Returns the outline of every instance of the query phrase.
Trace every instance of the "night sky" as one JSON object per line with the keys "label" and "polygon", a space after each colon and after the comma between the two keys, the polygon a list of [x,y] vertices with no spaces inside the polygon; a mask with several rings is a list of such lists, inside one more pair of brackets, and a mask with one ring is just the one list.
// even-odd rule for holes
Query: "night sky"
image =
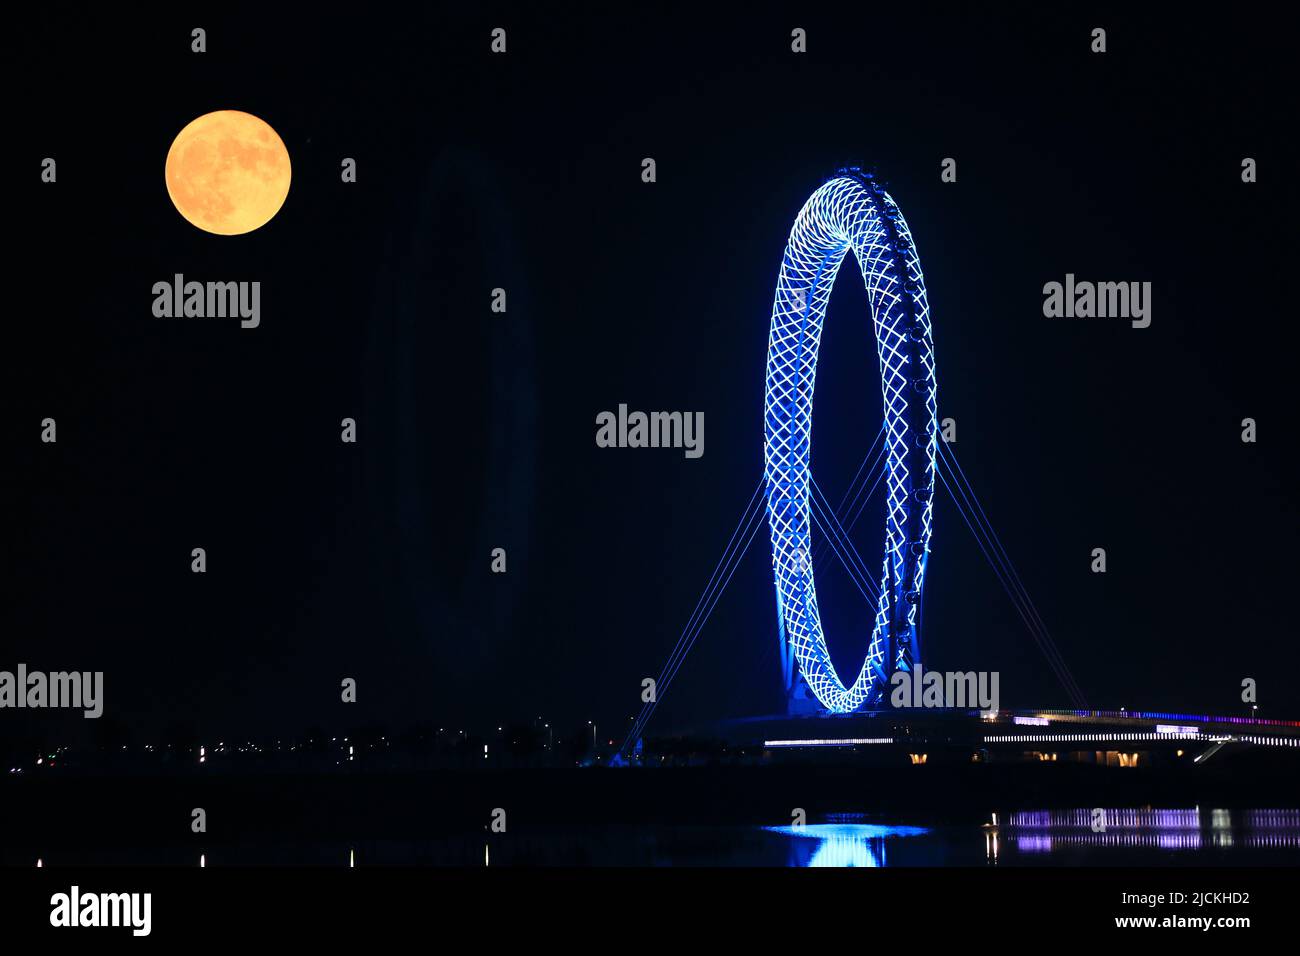
{"label": "night sky", "polygon": [[[792,11],[637,7],[622,15],[485,9],[383,14],[169,14],[144,21],[55,13],[12,37],[17,133],[6,153],[13,208],[4,371],[7,587],[0,633],[0,669],[104,670],[106,715],[146,739],[153,733],[288,734],[347,723],[483,725],[532,718],[624,725],[676,640],[761,471],[764,367],[773,286],[789,226],[807,196],[842,163],[876,166],[915,234],[932,304],[941,416],[957,419],[956,453],[1091,705],[1241,714],[1240,679],[1258,679],[1261,716],[1300,717],[1294,614],[1296,464],[1287,215],[1296,198],[1282,72],[1292,35],[1253,10],[1249,31],[1227,16],[1188,21],[1081,6],[1075,12],[799,5]],[[940,494],[925,596],[926,666],[1000,671],[1003,706],[1065,706],[1066,698],[950,503]],[[292,155],[293,188],[275,220],[242,238],[205,235],[176,214],[164,188],[163,163],[174,135],[198,114],[243,109],[273,125]],[[764,530],[740,567],[650,729],[775,711],[781,704],[770,559]],[[843,269],[823,340],[814,433],[816,480],[837,501],[880,424],[875,348],[856,269]],[[261,280],[262,324],[153,318],[151,285],[178,272],[193,280]],[[1043,317],[1042,286],[1069,273],[1086,280],[1152,282],[1152,324]],[[618,407],[704,412],[705,454],[595,447],[595,416]],[[864,606],[845,574],[822,573],[818,590],[836,664],[855,673],[866,639]],[[9,712],[0,718],[28,731],[86,732],[79,715]],[[878,568],[882,520],[874,509],[856,532],[867,565]],[[508,29],[508,54],[489,53],[491,27]],[[340,418],[357,418],[359,443],[340,443]],[[1088,52],[1092,27],[1108,29],[1108,53]],[[358,704],[339,703],[342,678],[358,679]],[[507,548],[508,573],[489,573],[491,548]],[[794,26],[808,30],[808,54],[789,52]],[[40,183],[42,157],[58,160],[58,183]],[[208,53],[190,53],[192,27],[207,29]],[[358,183],[339,182],[342,158],[357,159]],[[508,313],[489,312],[492,288],[507,289]],[[1108,573],[1089,572],[1092,548],[1107,549]],[[39,442],[45,416],[57,418],[58,444]],[[1258,419],[1259,443],[1239,440],[1245,416]],[[208,573],[190,573],[193,547],[207,549]],[[1258,159],[1259,183],[1241,183],[1245,156]],[[958,182],[940,182],[942,158],[957,159]],[[641,158],[656,159],[658,182],[641,182]]]}

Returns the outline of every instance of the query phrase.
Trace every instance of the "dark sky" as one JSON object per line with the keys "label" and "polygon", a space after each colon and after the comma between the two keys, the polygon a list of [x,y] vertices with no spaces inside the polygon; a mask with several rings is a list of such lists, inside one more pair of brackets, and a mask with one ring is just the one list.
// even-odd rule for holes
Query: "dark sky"
{"label": "dark sky", "polygon": [[[7,153],[13,196],[5,373],[7,579],[0,668],[104,670],[107,714],[145,735],[176,725],[217,733],[282,733],[344,721],[487,723],[520,718],[625,721],[679,634],[761,470],[763,376],[772,292],[789,224],[809,193],[844,162],[876,165],[908,218],[925,268],[935,332],[941,416],[958,420],[957,453],[1082,689],[1094,705],[1238,713],[1240,679],[1258,678],[1263,713],[1296,717],[1294,379],[1283,225],[1296,200],[1283,73],[1291,35],[1256,10],[1247,22],[1021,5],[1002,11],[799,4],[787,9],[635,6],[626,15],[485,11],[301,14],[281,23],[267,7],[227,15],[59,17],[14,30],[15,137]],[[947,500],[939,500],[925,606],[927,666],[999,670],[1006,705],[1063,705],[1066,698]],[[163,162],[174,135],[196,115],[226,107],[256,113],[281,133],[293,160],[293,185],[282,212],[262,230],[236,239],[201,234],[177,214],[164,191]],[[658,714],[666,726],[774,710],[780,702],[767,538],[759,536]],[[819,375],[814,460],[819,483],[837,500],[879,426],[876,358],[856,270],[844,269],[832,300]],[[262,281],[262,325],[153,319],[151,285],[178,272],[195,279]],[[704,411],[706,454],[696,461],[669,450],[599,450],[594,416],[623,402],[636,409]],[[1083,279],[1153,283],[1153,324],[1043,318],[1041,286],[1070,272]],[[842,670],[857,670],[863,606],[844,575],[819,580],[832,651]],[[881,521],[871,512],[856,541],[871,568],[879,562]],[[80,730],[73,717],[6,713],[9,721]],[[341,417],[358,418],[360,443],[339,443]],[[339,704],[341,678],[359,680],[359,704]],[[509,53],[491,56],[488,32],[508,28]],[[793,26],[808,29],[809,54],[788,52]],[[1109,53],[1088,53],[1092,27],[1108,29]],[[508,289],[508,314],[488,312],[490,289]],[[508,574],[488,573],[494,546],[508,548]],[[38,182],[43,156],[58,159],[58,184]],[[38,442],[43,417],[58,419],[58,445]],[[208,29],[208,53],[189,53],[191,27]],[[359,183],[339,182],[342,157],[358,159]],[[1259,183],[1240,182],[1241,157],[1258,159]],[[190,574],[191,548],[207,548],[209,572]],[[1259,420],[1259,444],[1239,441],[1244,416]],[[1107,548],[1109,573],[1089,573],[1092,548]],[[941,158],[958,160],[958,183],[940,182]],[[640,182],[644,156],[658,161],[658,183]]]}

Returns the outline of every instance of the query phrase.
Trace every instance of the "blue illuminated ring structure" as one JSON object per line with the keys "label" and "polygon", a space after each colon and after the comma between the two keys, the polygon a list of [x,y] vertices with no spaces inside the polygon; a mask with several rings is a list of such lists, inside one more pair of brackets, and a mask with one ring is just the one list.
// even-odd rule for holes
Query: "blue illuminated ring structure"
{"label": "blue illuminated ring structure", "polygon": [[[765,479],[779,622],[800,674],[819,702],[831,713],[847,713],[879,704],[893,671],[910,670],[920,658],[917,628],[931,533],[937,445],[937,414],[933,344],[928,303],[918,255],[909,229],[895,202],[871,175],[855,169],[842,171],[814,192],[795,219],[781,265],[771,317],[765,400]],[[864,662],[855,680],[846,687],[833,667],[822,628],[811,561],[810,512],[812,410],[817,357],[823,323],[835,276],[850,249],[861,270],[875,333],[883,397],[886,492],[885,546],[879,599]]]}

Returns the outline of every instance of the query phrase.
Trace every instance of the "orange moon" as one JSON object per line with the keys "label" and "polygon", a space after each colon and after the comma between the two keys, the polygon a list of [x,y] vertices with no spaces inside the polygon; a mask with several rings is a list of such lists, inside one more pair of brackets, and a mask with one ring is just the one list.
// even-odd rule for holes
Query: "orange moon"
{"label": "orange moon", "polygon": [[272,219],[282,207],[289,190],[291,175],[290,157],[282,140],[272,127],[258,117],[240,111],[225,110],[204,114],[186,125],[174,139],[166,159],[165,176],[168,193],[178,212],[196,228],[219,235],[239,235],[258,229]]}

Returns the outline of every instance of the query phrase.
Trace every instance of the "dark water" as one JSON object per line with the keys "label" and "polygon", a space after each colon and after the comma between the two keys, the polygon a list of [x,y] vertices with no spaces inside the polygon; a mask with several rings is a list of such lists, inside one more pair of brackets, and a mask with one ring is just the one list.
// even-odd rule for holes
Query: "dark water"
{"label": "dark water", "polygon": [[[702,866],[825,867],[932,866],[1005,867],[1040,866],[1293,866],[1300,862],[1300,809],[1256,810],[1108,808],[1102,814],[1084,809],[1025,811],[991,815],[985,823],[919,825],[903,821],[878,822],[863,814],[840,814],[802,826],[736,827],[629,826],[520,828],[504,834],[460,835],[418,840],[361,840],[350,843],[268,844],[161,849],[139,847],[76,853],[53,851],[39,855],[46,867],[64,864],[263,865],[606,866]],[[9,852],[4,863],[20,863]]]}

